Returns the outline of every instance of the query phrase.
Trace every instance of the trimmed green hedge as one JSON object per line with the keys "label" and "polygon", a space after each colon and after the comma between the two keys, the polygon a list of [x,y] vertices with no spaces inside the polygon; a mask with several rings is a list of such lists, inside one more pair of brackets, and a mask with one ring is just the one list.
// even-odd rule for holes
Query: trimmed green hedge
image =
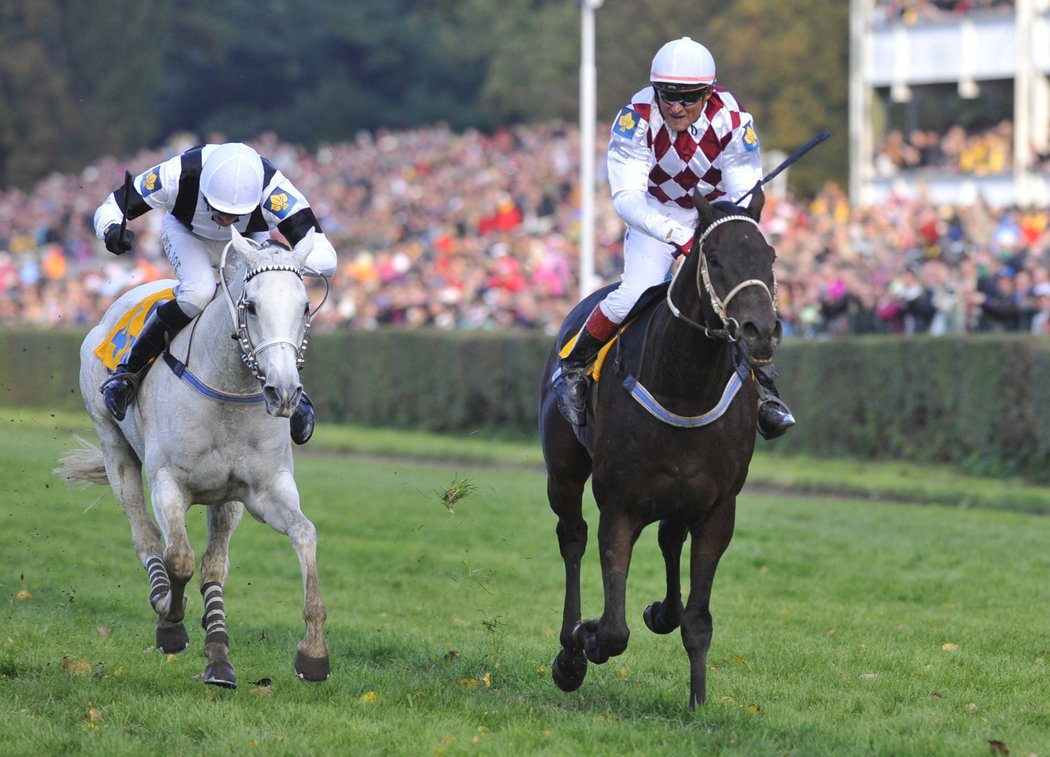
{"label": "trimmed green hedge", "polygon": [[1050,478],[1050,341],[1032,336],[968,336],[962,337],[858,338],[830,341],[789,343],[778,357],[779,385],[800,423],[789,435],[791,449],[815,455],[953,463],[973,472],[993,475],[1020,474],[1044,482]]}
{"label": "trimmed green hedge", "polygon": [[[1019,474],[1038,481],[1050,481],[1050,340],[1021,336],[967,336],[963,337],[878,337],[786,343],[778,354],[779,388],[800,422],[796,429],[764,449],[824,456],[950,463],[977,473],[993,475]],[[372,332],[350,331],[318,335],[310,343],[302,379],[317,406],[320,422],[345,422],[461,433],[479,430],[535,434],[540,373],[552,341],[536,334],[387,330]],[[0,405],[82,409],[77,383],[79,346],[84,333],[60,330],[0,329],[0,346],[6,356],[0,372]]]}

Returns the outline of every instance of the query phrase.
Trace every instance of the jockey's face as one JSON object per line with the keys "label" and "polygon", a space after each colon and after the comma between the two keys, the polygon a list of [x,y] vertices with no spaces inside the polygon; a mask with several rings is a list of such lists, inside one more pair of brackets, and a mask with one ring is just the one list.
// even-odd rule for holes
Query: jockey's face
{"label": "jockey's face", "polygon": [[697,99],[693,102],[683,93],[667,97],[657,89],[657,101],[660,112],[665,121],[672,130],[677,133],[683,132],[698,119],[705,106],[710,95],[710,87],[696,94]]}
{"label": "jockey's face", "polygon": [[232,225],[239,220],[240,216],[223,213],[217,211],[213,211],[212,220],[219,226],[224,228]]}

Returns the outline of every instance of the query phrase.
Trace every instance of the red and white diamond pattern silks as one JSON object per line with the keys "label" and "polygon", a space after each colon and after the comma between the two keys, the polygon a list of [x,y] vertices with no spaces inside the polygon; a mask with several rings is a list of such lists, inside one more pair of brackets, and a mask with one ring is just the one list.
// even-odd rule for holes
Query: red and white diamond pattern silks
{"label": "red and white diamond pattern silks", "polygon": [[678,134],[673,140],[669,129],[665,127],[658,108],[652,105],[643,117],[649,116],[647,139],[657,161],[650,171],[648,193],[662,203],[672,202],[688,210],[693,207],[691,196],[698,184],[703,184],[701,190],[707,189],[704,195],[708,201],[713,201],[726,194],[718,188],[723,174],[713,163],[733,137],[733,131],[742,125],[741,114],[736,108],[731,95],[724,91],[716,90],[709,100],[702,118],[689,129]]}

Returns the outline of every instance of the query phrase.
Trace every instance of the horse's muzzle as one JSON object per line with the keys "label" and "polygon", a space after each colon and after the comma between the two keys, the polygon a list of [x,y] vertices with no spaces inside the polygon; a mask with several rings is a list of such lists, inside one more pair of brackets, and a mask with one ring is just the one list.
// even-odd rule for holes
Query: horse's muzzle
{"label": "horse's muzzle", "polygon": [[270,415],[277,417],[290,417],[298,405],[303,392],[301,384],[293,388],[279,387],[267,385],[263,389],[263,395],[266,403],[267,411]]}
{"label": "horse's muzzle", "polygon": [[765,366],[773,362],[775,352],[782,339],[783,328],[781,320],[777,317],[771,327],[762,328],[755,321],[747,320],[735,329],[736,333],[732,335],[738,342],[749,364],[755,366]]}

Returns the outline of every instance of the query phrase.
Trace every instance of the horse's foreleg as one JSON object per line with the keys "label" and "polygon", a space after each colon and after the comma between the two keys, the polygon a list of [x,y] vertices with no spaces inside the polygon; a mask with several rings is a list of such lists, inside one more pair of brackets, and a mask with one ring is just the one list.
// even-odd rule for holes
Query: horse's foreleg
{"label": "horse's foreleg", "polygon": [[277,477],[270,490],[244,502],[251,513],[288,537],[300,564],[304,594],[303,618],[306,624],[306,634],[298,646],[294,667],[301,680],[324,681],[330,676],[329,652],[323,629],[327,614],[320,590],[316,561],[317,534],[314,525],[300,510],[298,490],[289,472]]}
{"label": "horse's foreleg", "polygon": [[604,612],[598,621],[585,621],[574,630],[574,638],[592,663],[604,663],[610,657],[622,654],[627,648],[630,633],[625,616],[625,604],[626,584],[634,543],[640,530],[626,517],[604,513],[600,519],[598,537],[604,592]]}
{"label": "horse's foreleg", "polygon": [[658,541],[665,564],[666,578],[666,592],[664,600],[654,602],[646,607],[643,617],[648,628],[655,633],[667,634],[679,627],[683,608],[681,593],[680,567],[681,563],[681,553],[687,533],[686,527],[681,523],[664,520],[660,522]]}
{"label": "horse's foreleg", "polygon": [[189,543],[185,525],[186,497],[179,487],[168,477],[162,473],[154,477],[151,483],[154,511],[167,545],[163,554],[163,565],[170,585],[167,593],[159,596],[154,604],[158,617],[156,628],[157,647],[166,652],[181,652],[188,646],[188,636],[183,623],[186,605],[185,587],[194,574],[194,555]]}
{"label": "horse's foreleg", "polygon": [[315,527],[301,512],[287,533],[299,560],[303,579],[304,597],[303,619],[306,625],[306,634],[298,646],[295,661],[295,670],[301,679],[311,681],[324,681],[330,677],[329,653],[323,627],[327,617],[327,612],[320,592],[316,561],[316,549],[317,539]]}
{"label": "horse's foreleg", "polygon": [[204,683],[230,688],[236,688],[236,677],[229,656],[229,638],[226,625],[223,591],[229,568],[229,546],[232,535],[243,515],[243,507],[240,502],[232,501],[208,509],[209,541],[201,561],[201,591],[204,603],[202,626],[205,632],[204,652],[207,662],[204,674]]}
{"label": "horse's foreleg", "polygon": [[706,700],[706,662],[713,632],[713,624],[710,609],[710,598],[717,566],[733,535],[735,516],[735,497],[716,508],[700,529],[693,529],[690,559],[690,594],[682,616],[681,631],[683,643],[690,661],[690,692],[689,705],[691,710]]}

